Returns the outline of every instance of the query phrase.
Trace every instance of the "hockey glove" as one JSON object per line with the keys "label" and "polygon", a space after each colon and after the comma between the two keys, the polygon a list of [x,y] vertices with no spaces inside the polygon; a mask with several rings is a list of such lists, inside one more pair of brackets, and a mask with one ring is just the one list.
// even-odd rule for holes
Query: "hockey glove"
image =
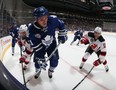
{"label": "hockey glove", "polygon": [[13,37],[16,35],[12,32],[10,32],[10,35]]}
{"label": "hockey glove", "polygon": [[27,57],[26,55],[23,55],[19,58],[20,62],[20,63],[25,62],[25,61]]}
{"label": "hockey glove", "polygon": [[21,63],[24,62],[26,64],[28,64],[31,59],[31,57],[32,51],[30,50],[25,49],[25,54],[20,57],[19,59]]}
{"label": "hockey glove", "polygon": [[23,63],[28,64],[30,60],[29,59],[30,57],[26,55],[22,55],[19,59],[21,64],[22,63],[25,62]]}
{"label": "hockey glove", "polygon": [[85,44],[85,45],[89,43],[89,41],[86,37],[82,37],[80,41],[82,43],[80,44]]}
{"label": "hockey glove", "polygon": [[101,63],[100,59],[98,59],[92,63],[94,64],[92,65],[97,66],[101,64]]}
{"label": "hockey glove", "polygon": [[66,31],[60,31],[58,34],[58,42],[61,43],[65,43],[65,40],[66,42],[68,38],[67,33]]}
{"label": "hockey glove", "polygon": [[47,65],[48,65],[45,60],[46,59],[38,59],[38,63],[42,69],[46,70]]}

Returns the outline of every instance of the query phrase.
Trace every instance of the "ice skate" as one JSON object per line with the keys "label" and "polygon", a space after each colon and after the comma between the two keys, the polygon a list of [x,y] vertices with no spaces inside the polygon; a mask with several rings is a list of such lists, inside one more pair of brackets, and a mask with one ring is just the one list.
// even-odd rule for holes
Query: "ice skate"
{"label": "ice skate", "polygon": [[54,71],[49,69],[48,70],[48,77],[51,78],[54,76],[52,75]]}
{"label": "ice skate", "polygon": [[74,41],[73,41],[69,44],[72,45]]}
{"label": "ice skate", "polygon": [[79,46],[79,42],[75,45]]}
{"label": "ice skate", "polygon": [[27,65],[24,65],[23,68],[23,70],[27,70]]}
{"label": "ice skate", "polygon": [[107,73],[109,70],[109,69],[108,65],[105,65],[105,69]]}
{"label": "ice skate", "polygon": [[14,56],[14,48],[12,48],[12,56]]}
{"label": "ice skate", "polygon": [[82,61],[79,67],[81,69],[82,69],[84,65],[84,61],[83,63]]}
{"label": "ice skate", "polygon": [[14,50],[12,50],[12,56],[14,56]]}
{"label": "ice skate", "polygon": [[42,69],[36,69],[36,73],[34,77],[36,79],[40,76],[41,70]]}
{"label": "ice skate", "polygon": [[12,56],[14,56],[14,52],[12,52]]}

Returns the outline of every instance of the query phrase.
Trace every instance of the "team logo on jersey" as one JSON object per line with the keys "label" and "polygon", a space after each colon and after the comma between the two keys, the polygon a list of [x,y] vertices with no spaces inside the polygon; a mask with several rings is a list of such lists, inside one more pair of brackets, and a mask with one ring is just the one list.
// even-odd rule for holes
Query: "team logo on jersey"
{"label": "team logo on jersey", "polygon": [[41,38],[41,35],[39,34],[35,34],[36,39],[37,38]]}

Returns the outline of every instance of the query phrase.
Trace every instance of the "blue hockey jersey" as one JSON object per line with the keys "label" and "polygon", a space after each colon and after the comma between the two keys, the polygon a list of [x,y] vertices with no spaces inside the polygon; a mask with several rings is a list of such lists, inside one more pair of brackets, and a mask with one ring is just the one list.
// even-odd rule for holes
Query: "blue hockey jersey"
{"label": "blue hockey jersey", "polygon": [[30,25],[28,29],[29,29],[29,37],[31,45],[32,46],[34,51],[36,52],[40,50],[41,49],[46,47],[46,44],[48,46],[53,42],[51,41],[55,40],[55,32],[57,27],[59,29],[59,33],[61,31],[65,32],[64,22],[61,20],[57,18],[57,16],[50,15],[52,16],[48,16],[47,28],[46,26],[46,28],[42,28],[35,22],[31,25]]}
{"label": "blue hockey jersey", "polygon": [[75,36],[82,37],[83,33],[82,31],[78,30],[74,33]]}

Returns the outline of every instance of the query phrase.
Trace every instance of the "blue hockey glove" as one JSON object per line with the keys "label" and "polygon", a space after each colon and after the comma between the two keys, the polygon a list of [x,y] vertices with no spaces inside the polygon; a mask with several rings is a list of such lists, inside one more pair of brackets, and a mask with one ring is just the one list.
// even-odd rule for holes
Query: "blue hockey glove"
{"label": "blue hockey glove", "polygon": [[61,43],[65,43],[66,40],[67,42],[68,37],[66,32],[59,32],[58,35],[58,42]]}
{"label": "blue hockey glove", "polygon": [[38,63],[41,69],[42,68],[44,70],[46,70],[46,68],[48,65],[45,59],[40,58],[39,60],[38,58]]}

